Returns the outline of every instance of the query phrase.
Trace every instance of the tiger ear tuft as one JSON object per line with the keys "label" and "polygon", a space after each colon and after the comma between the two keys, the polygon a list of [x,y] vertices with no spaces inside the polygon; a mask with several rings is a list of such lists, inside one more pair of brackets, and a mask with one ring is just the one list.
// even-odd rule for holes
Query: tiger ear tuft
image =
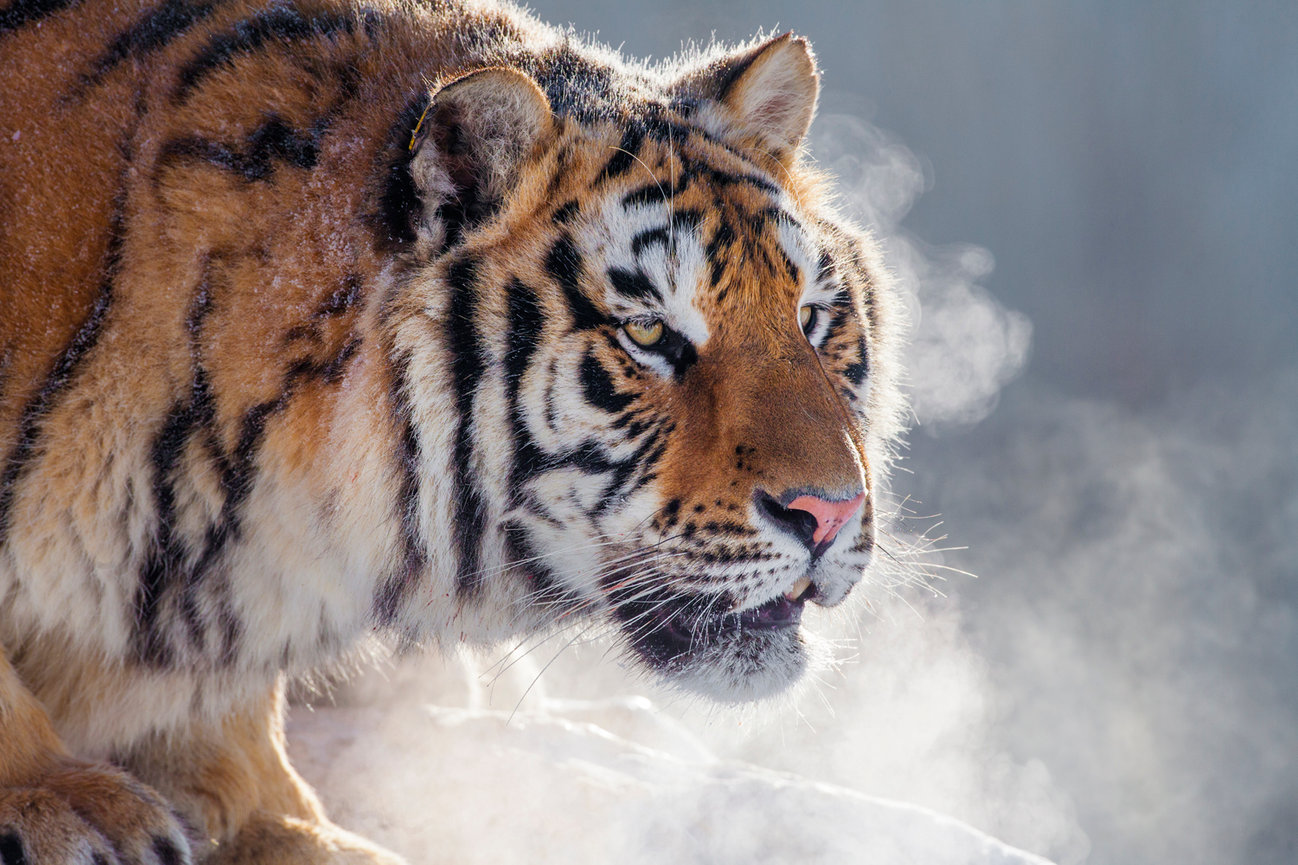
{"label": "tiger ear tuft", "polygon": [[809,43],[803,38],[788,32],[752,48],[730,55],[683,80],[678,86],[678,92],[702,102],[702,121],[723,138],[752,139],[782,161],[787,161],[799,147],[806,135],[816,108],[819,86],[817,69]]}
{"label": "tiger ear tuft", "polygon": [[519,169],[540,143],[549,136],[554,126],[550,103],[535,81],[522,72],[507,68],[486,68],[451,81],[436,92],[410,143],[414,151],[410,171],[428,207],[452,202],[460,206],[462,220],[475,223],[496,210],[517,179]]}

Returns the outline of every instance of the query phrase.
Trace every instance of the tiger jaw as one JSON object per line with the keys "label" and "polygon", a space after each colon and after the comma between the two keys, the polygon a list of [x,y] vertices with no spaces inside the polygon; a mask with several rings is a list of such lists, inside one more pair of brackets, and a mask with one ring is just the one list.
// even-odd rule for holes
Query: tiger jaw
{"label": "tiger jaw", "polygon": [[808,665],[809,645],[801,629],[802,614],[808,600],[823,605],[826,593],[835,604],[847,593],[843,590],[823,592],[808,573],[797,578],[788,589],[759,604],[739,610],[722,595],[684,595],[665,591],[628,593],[615,588],[609,592],[614,615],[629,646],[642,663],[674,685],[725,702],[740,702],[767,697],[783,691],[801,678]]}

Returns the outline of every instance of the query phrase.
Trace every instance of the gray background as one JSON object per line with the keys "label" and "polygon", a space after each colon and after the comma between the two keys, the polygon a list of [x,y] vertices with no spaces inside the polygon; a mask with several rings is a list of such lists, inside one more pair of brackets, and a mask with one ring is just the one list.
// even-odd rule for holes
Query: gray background
{"label": "gray background", "polygon": [[[1020,311],[1032,324],[1030,357],[986,419],[944,411],[930,396],[942,365],[916,356],[917,430],[897,488],[943,516],[946,531],[970,548],[943,561],[979,574],[978,581],[955,577],[944,587],[968,645],[986,662],[995,712],[994,747],[1047,773],[1088,842],[1038,850],[1063,862],[1290,865],[1298,860],[1298,197],[1298,13],[1293,3],[965,2],[958,0],[888,0],[867,4],[774,0],[608,4],[584,0],[533,0],[536,15],[554,24],[571,23],[632,55],[662,57],[689,39],[743,40],[760,27],[793,29],[813,40],[823,72],[822,116],[852,114],[903,142],[925,193],[900,224],[880,227],[891,243],[958,267],[1002,328]],[[930,310],[937,267],[920,274],[918,335],[933,337]],[[989,249],[996,267],[985,274],[985,255],[956,243]],[[1018,359],[982,360],[1011,372]]]}

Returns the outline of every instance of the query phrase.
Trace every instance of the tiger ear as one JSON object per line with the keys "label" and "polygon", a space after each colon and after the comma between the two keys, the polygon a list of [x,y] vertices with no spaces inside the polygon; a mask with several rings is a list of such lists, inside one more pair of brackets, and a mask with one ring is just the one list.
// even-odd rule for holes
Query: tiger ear
{"label": "tiger ear", "polygon": [[788,161],[805,138],[815,112],[819,88],[818,73],[810,46],[804,38],[787,33],[752,48],[730,55],[687,77],[678,84],[678,93],[700,102],[700,119],[709,130],[725,139],[751,142],[754,138],[758,146],[768,150],[781,161]]}
{"label": "tiger ear", "polygon": [[519,169],[532,152],[554,129],[550,103],[535,81],[517,69],[486,68],[451,81],[436,92],[411,141],[411,174],[428,210],[436,209],[456,211],[459,223],[480,221],[496,210],[516,181]]}

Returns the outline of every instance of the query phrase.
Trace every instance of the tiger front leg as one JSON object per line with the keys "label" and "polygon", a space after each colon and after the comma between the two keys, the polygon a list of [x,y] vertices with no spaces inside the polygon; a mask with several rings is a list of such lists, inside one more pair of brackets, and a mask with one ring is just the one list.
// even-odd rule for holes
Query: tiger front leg
{"label": "tiger front leg", "polygon": [[268,691],[264,697],[228,715],[220,725],[199,726],[144,740],[122,756],[124,763],[163,792],[199,831],[205,840],[196,848],[198,861],[207,865],[406,865],[400,857],[334,825],[327,819],[316,795],[287,761],[283,729],[284,705],[282,684]]}
{"label": "tiger front leg", "polygon": [[43,706],[21,681],[5,654],[0,650],[0,865],[179,865],[192,862],[191,847],[181,822],[162,796],[119,768],[75,760],[68,754]]}

